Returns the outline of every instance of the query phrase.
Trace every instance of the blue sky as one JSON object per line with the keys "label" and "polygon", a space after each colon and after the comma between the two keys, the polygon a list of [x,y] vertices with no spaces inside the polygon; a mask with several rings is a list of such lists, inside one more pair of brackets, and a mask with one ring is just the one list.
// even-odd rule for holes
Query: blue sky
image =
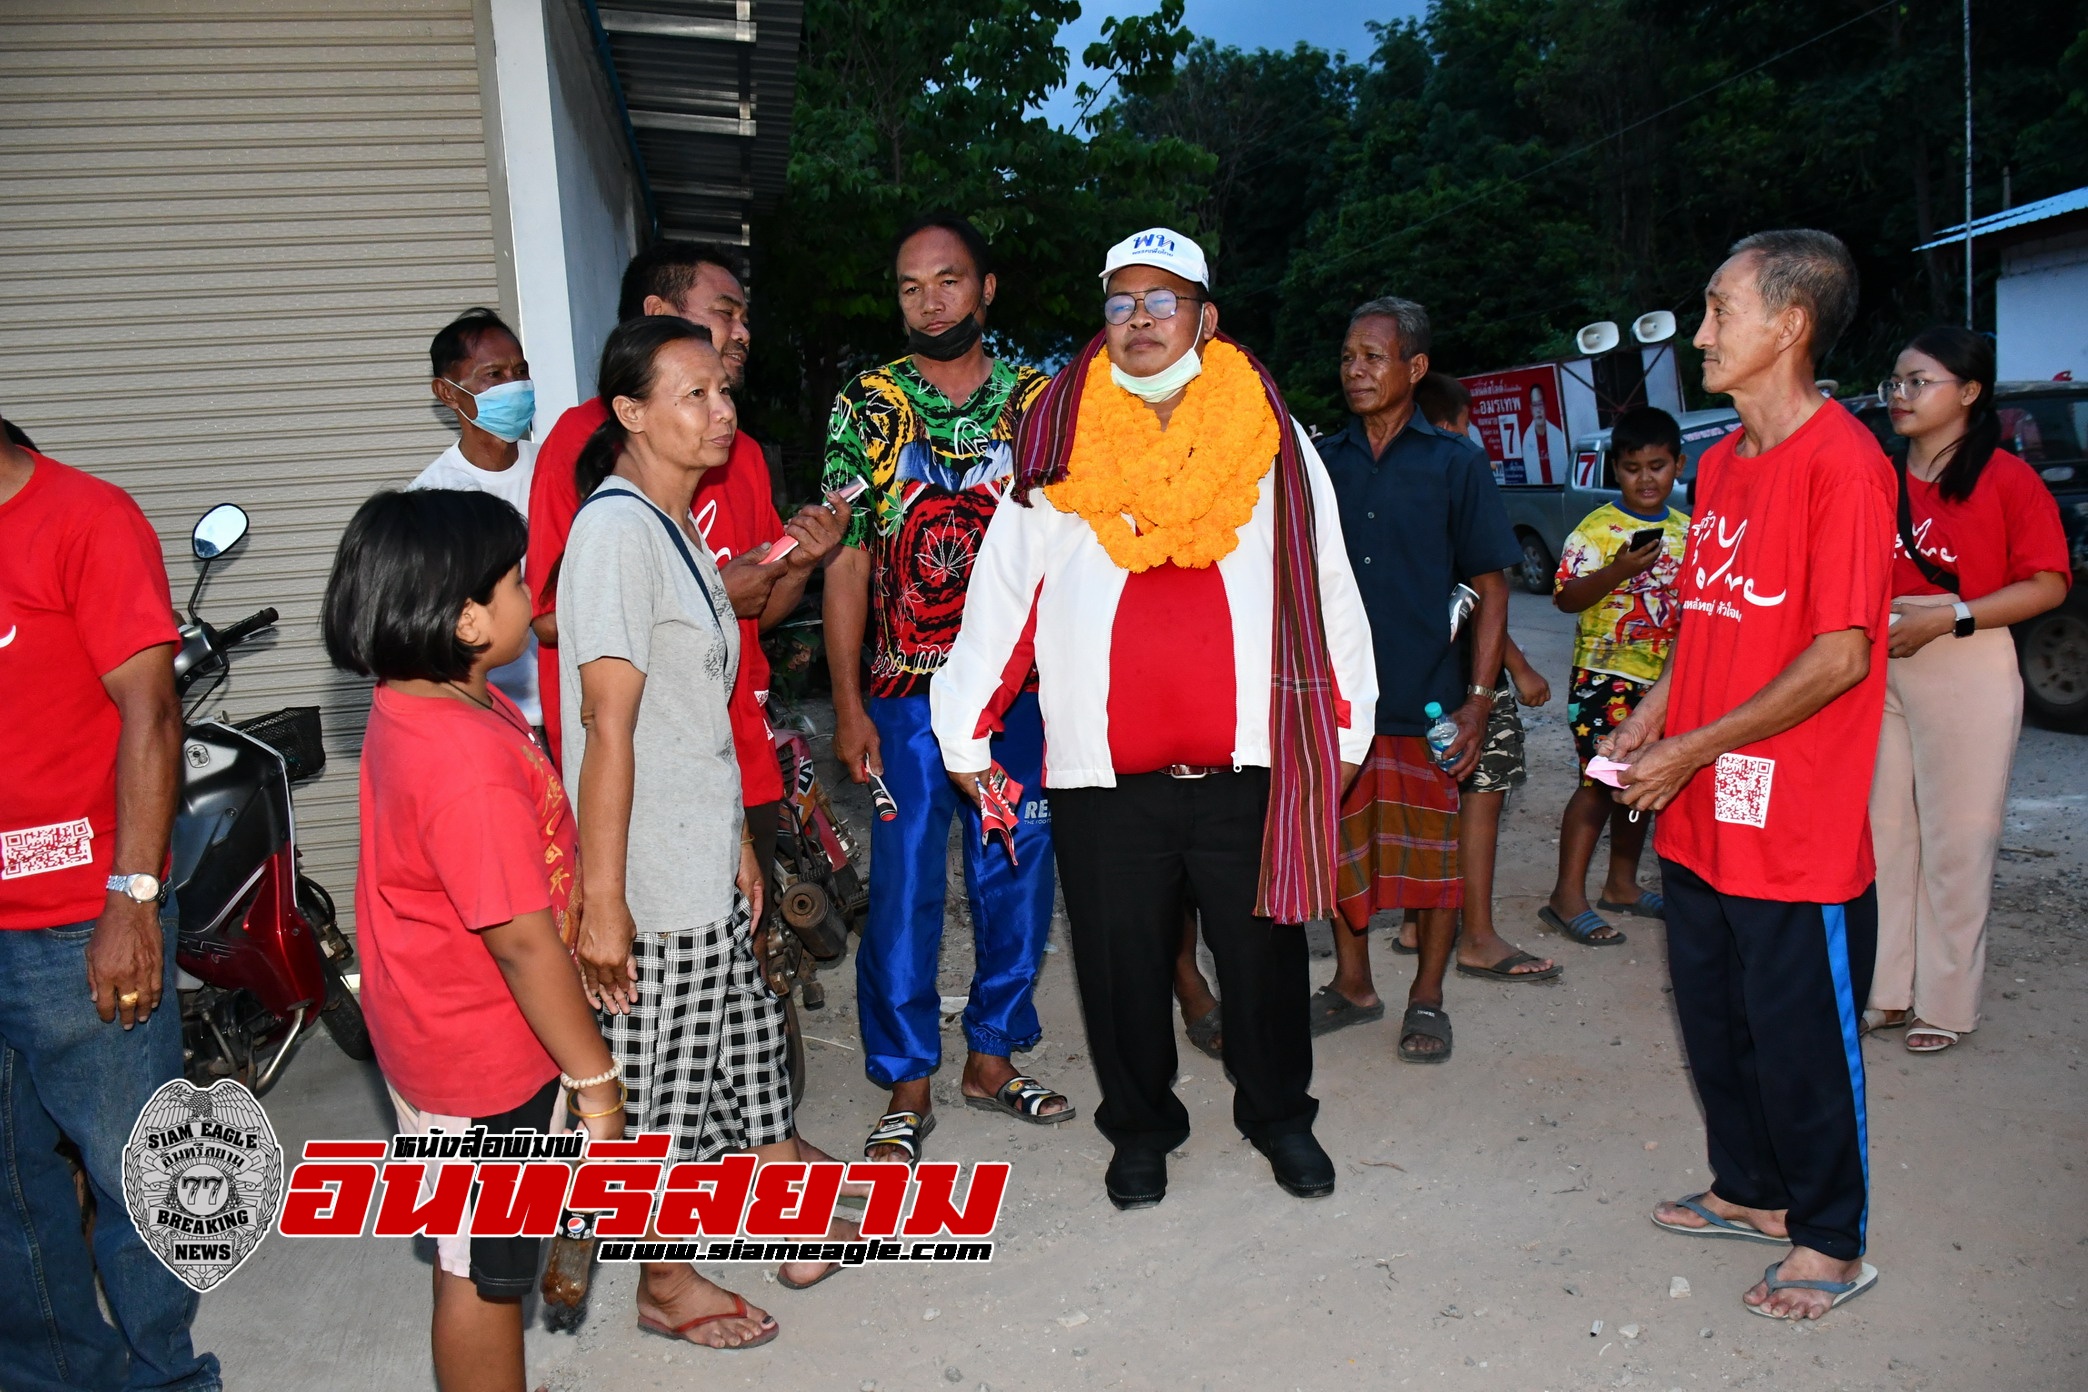
{"label": "blue sky", "polygon": [[[1330,50],[1345,49],[1353,60],[1363,60],[1372,48],[1366,20],[1386,21],[1424,15],[1428,0],[1187,0],[1185,24],[1197,36],[1212,38],[1222,46],[1287,49],[1302,40]],[[1060,31],[1059,42],[1073,57],[1068,84],[1043,105],[1043,113],[1057,125],[1067,125],[1079,108],[1071,93],[1076,84],[1094,76],[1080,64],[1080,52],[1098,37],[1105,16],[1143,14],[1158,8],[1154,0],[1084,0],[1082,19]]]}

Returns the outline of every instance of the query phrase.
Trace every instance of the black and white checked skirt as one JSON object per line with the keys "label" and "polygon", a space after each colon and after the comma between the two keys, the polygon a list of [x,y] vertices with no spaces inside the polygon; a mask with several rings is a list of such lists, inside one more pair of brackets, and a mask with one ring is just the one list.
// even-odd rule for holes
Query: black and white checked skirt
{"label": "black and white checked skirt", "polygon": [[620,1064],[627,1091],[626,1132],[664,1132],[673,1137],[669,1161],[706,1161],[722,1153],[785,1141],[794,1135],[783,1005],[767,988],[752,950],[749,905],[736,894],[730,919],[679,933],[636,933],[631,950],[637,969],[637,1000],[628,1014],[600,1015],[605,1038]]}

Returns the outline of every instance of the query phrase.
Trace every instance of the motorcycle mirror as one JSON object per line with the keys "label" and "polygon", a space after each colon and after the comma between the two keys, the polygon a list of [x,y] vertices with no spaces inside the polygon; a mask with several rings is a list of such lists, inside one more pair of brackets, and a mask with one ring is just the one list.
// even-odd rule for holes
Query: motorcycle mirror
{"label": "motorcycle mirror", "polygon": [[198,559],[206,561],[213,560],[236,545],[247,533],[249,525],[248,515],[237,505],[227,503],[213,507],[197,523],[192,533],[192,550]]}
{"label": "motorcycle mirror", "polygon": [[1621,342],[1621,334],[1617,325],[1610,321],[1600,321],[1583,327],[1575,335],[1576,346],[1584,356],[1597,357],[1614,350]]}
{"label": "motorcycle mirror", "polygon": [[1633,337],[1639,342],[1649,346],[1663,342],[1673,337],[1677,330],[1677,322],[1674,313],[1664,310],[1645,313],[1635,320],[1632,326]]}

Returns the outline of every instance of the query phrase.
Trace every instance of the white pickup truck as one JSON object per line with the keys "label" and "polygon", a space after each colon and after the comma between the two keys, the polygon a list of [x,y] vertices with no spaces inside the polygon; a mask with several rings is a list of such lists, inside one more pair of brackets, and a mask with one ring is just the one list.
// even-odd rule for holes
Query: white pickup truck
{"label": "white pickup truck", "polygon": [[[1525,588],[1533,593],[1550,595],[1564,538],[1595,508],[1620,498],[1610,454],[1610,432],[1607,428],[1585,435],[1576,442],[1564,483],[1545,485],[1503,481],[1500,493],[1524,555],[1518,574]],[[1717,441],[1737,427],[1738,417],[1730,407],[1679,413],[1684,449],[1684,469],[1670,502],[1687,512],[1698,459]]]}

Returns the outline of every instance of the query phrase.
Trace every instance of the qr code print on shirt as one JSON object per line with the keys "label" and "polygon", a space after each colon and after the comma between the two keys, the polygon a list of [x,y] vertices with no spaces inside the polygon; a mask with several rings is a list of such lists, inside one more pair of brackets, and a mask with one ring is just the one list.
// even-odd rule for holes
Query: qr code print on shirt
{"label": "qr code print on shirt", "polygon": [[0,833],[0,879],[13,879],[88,865],[93,861],[92,843],[93,832],[90,820],[83,818],[75,821]]}
{"label": "qr code print on shirt", "polygon": [[1714,816],[1717,821],[1761,828],[1766,825],[1775,761],[1771,759],[1728,753],[1719,757],[1714,766]]}

